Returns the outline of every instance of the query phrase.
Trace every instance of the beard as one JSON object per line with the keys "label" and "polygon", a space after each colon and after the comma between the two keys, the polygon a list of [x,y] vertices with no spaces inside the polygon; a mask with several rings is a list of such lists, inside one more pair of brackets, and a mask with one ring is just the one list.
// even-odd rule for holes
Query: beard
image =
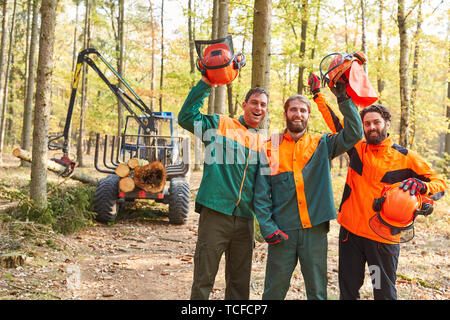
{"label": "beard", "polygon": [[[297,118],[293,119],[287,119],[286,121],[287,129],[292,132],[297,133],[304,132],[308,124],[308,120],[304,121]],[[295,120],[300,120],[300,123],[294,123]]]}
{"label": "beard", "polygon": [[[365,131],[364,134],[364,135],[368,144],[375,145],[379,144],[387,138],[387,130],[386,125],[383,129],[379,130],[372,130],[366,133]],[[374,135],[372,135],[373,132],[377,133]]]}

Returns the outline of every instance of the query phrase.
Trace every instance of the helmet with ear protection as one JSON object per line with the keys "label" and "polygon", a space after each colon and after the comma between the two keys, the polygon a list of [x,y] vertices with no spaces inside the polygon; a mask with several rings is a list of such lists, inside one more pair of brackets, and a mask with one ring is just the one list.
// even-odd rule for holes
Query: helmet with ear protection
{"label": "helmet with ear protection", "polygon": [[195,43],[198,55],[197,64],[197,68],[212,84],[223,85],[230,83],[237,77],[238,73],[246,64],[246,60],[243,53],[234,54],[231,35],[224,38],[215,40],[196,40]]}

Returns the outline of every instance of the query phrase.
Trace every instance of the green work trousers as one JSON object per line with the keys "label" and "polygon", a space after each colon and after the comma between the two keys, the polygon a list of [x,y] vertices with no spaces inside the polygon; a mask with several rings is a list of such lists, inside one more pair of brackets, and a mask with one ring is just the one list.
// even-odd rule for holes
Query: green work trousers
{"label": "green work trousers", "polygon": [[213,287],[215,279],[223,253],[225,253],[225,278],[226,282],[225,297],[226,300],[248,300],[250,291],[250,280],[252,257],[254,242],[254,223],[252,219],[247,219],[235,216],[226,215],[205,207],[203,207],[200,214],[198,230],[198,238],[194,258],[194,268],[193,283],[191,291],[191,300],[207,300]]}
{"label": "green work trousers", "polygon": [[307,300],[327,300],[327,251],[328,247],[327,234],[329,230],[329,221],[310,228],[290,231],[285,232],[289,238],[277,244],[269,244],[264,289],[262,300],[282,300],[286,297],[290,284],[291,276],[299,260],[301,269],[306,289]]}

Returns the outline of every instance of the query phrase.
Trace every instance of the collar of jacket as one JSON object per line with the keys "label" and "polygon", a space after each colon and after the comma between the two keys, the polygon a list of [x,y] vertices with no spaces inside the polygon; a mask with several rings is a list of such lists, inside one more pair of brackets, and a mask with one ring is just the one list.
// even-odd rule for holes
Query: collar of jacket
{"label": "collar of jacket", "polygon": [[249,127],[245,122],[244,117],[241,115],[238,120],[241,124],[247,128],[247,129],[256,131],[257,133],[259,130],[259,128],[258,127],[254,128]]}
{"label": "collar of jacket", "polygon": [[282,133],[284,134],[283,139],[287,139],[285,140],[293,142],[295,143],[301,140],[308,135],[308,131],[305,131],[303,135],[296,141],[291,137],[286,127]]}

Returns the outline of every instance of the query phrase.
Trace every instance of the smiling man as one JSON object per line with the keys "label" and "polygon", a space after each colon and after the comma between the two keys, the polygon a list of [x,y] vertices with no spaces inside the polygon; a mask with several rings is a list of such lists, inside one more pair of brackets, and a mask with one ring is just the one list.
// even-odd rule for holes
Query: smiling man
{"label": "smiling man", "polygon": [[[341,225],[339,237],[339,276],[340,298],[351,300],[359,298],[359,291],[364,281],[366,262],[370,270],[377,270],[372,275],[374,299],[397,299],[396,282],[396,273],[400,251],[399,243],[394,243],[381,237],[372,230],[369,225],[369,220],[376,213],[373,209],[374,199],[379,198],[384,187],[401,182],[400,187],[406,192],[419,192],[424,193],[436,200],[443,196],[446,188],[444,180],[431,169],[429,165],[414,152],[394,143],[388,133],[391,119],[391,115],[388,109],[380,104],[375,104],[361,110],[360,115],[362,120],[365,139],[360,141],[348,151],[350,162],[337,221]],[[339,114],[326,100],[319,88],[320,84],[318,80],[312,88],[314,99],[328,126],[334,132],[340,132],[347,125],[341,123]]]}
{"label": "smiling man", "polygon": [[256,179],[255,212],[263,236],[269,244],[263,299],[284,299],[290,286],[290,279],[299,260],[300,262],[308,299],[327,299],[327,234],[329,230],[329,221],[336,218],[330,172],[331,159],[345,152],[361,139],[362,135],[361,121],[354,103],[345,93],[345,84],[338,84],[336,91],[340,109],[344,115],[345,129],[337,134],[310,135],[307,131],[310,114],[310,101],[301,95],[293,95],[284,104],[284,117],[286,121],[286,128],[281,140],[276,136],[265,144],[261,153],[261,168]]}
{"label": "smiling man", "polygon": [[220,114],[206,115],[199,111],[210,92],[211,84],[206,77],[202,77],[201,81],[191,90],[180,111],[178,117],[180,126],[193,133],[205,143],[205,155],[203,176],[195,203],[195,211],[200,213],[197,242],[194,259],[194,272],[191,299],[200,300],[209,298],[223,253],[226,259],[225,276],[226,282],[225,299],[249,299],[249,289],[254,236],[253,205],[254,186],[259,159],[258,154],[264,140],[257,128],[266,115],[268,106],[268,94],[261,88],[253,88],[248,92],[242,105],[244,113],[238,120]]}

